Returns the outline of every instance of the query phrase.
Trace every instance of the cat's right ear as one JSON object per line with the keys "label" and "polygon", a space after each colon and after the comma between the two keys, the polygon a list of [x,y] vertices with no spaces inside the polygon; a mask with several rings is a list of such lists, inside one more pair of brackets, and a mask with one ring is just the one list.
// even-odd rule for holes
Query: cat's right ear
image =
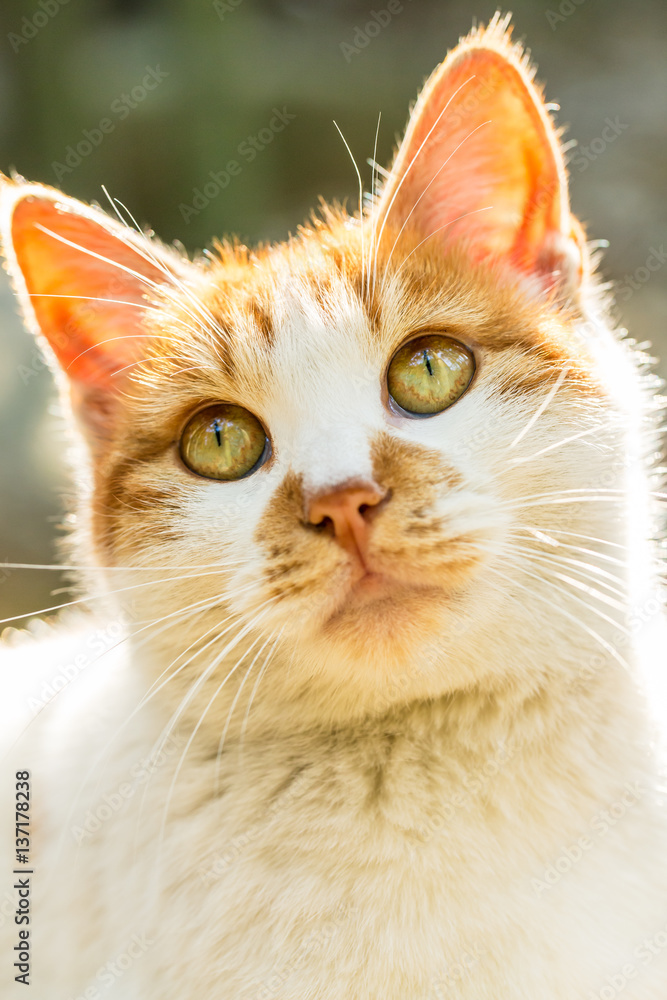
{"label": "cat's right ear", "polygon": [[27,324],[40,339],[50,361],[67,376],[73,409],[84,434],[95,449],[110,437],[123,386],[134,364],[143,357],[150,334],[145,323],[150,304],[158,298],[160,290],[185,278],[188,265],[179,255],[107,216],[103,211],[67,197],[49,187],[9,180],[0,175],[0,230],[5,258]]}
{"label": "cat's right ear", "polygon": [[496,14],[486,28],[476,27],[446,58],[427,82],[411,114],[409,124],[376,207],[376,227],[381,237],[387,223],[391,248],[396,233],[412,232],[418,246],[458,241],[474,260],[492,262],[524,278],[536,294],[558,295],[575,302],[591,268],[583,230],[570,211],[566,165],[558,134],[525,52],[511,40],[509,17]]}

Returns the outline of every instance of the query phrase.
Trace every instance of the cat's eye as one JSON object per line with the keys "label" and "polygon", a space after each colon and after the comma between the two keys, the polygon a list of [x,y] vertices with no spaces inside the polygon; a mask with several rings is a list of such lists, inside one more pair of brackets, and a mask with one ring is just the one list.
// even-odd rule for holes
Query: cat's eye
{"label": "cat's eye", "polygon": [[227,481],[237,480],[247,475],[261,465],[268,454],[268,440],[264,429],[257,418],[247,410],[231,403],[217,403],[198,411],[188,422],[180,439],[180,455],[185,465],[192,471],[203,477]]}
{"label": "cat's eye", "polygon": [[391,360],[387,375],[388,391],[393,401],[407,414],[417,416],[427,416],[439,413],[457,401],[468,388],[475,371],[474,356],[463,344],[446,336],[437,334],[425,334],[411,340],[398,350]]}

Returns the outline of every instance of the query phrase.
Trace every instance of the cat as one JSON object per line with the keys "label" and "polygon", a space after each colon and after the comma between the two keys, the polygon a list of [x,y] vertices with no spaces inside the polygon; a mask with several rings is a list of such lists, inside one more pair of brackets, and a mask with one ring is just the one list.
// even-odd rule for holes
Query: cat
{"label": "cat", "polygon": [[[570,212],[564,152],[525,52],[512,40],[508,18],[497,15],[452,50],[421,91],[385,182],[356,217],[329,207],[287,243],[255,251],[227,242],[195,262],[137,229],[121,205],[116,218],[40,184],[3,179],[1,224],[5,258],[26,320],[52,363],[70,421],[79,500],[66,561],[83,589],[58,620],[5,640],[2,665],[3,793],[2,996],[24,996],[26,981],[40,1000],[544,1000],[663,1000],[667,994],[667,815],[664,803],[664,651],[658,545],[661,519],[652,462],[658,442],[660,402],[642,350],[613,330],[608,292],[595,276],[591,247]],[[14,816],[19,791],[30,835],[15,844]]]}

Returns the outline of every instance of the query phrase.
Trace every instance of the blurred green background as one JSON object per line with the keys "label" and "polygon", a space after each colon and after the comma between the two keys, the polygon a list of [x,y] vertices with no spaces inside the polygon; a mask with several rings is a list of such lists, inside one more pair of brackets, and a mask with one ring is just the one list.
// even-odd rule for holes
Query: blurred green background
{"label": "blurred green background", "polygon": [[[495,3],[440,0],[404,0],[387,22],[385,0],[4,0],[0,9],[0,169],[56,186],[81,199],[103,201],[102,184],[167,241],[178,239],[190,250],[206,246],[214,236],[237,232],[245,241],[282,238],[305,218],[318,198],[356,200],[356,176],[332,120],[336,119],[361,165],[371,155],[378,113],[382,113],[378,160],[386,163],[422,81],[475,20],[489,20]],[[664,171],[667,160],[667,4],[662,0],[523,0],[513,3],[515,34],[530,46],[549,99],[561,105],[559,119],[579,146],[571,152],[572,204],[593,238],[609,239],[602,270],[618,287],[620,320],[640,340],[652,340],[667,375],[667,268],[661,258],[667,239]],[[64,510],[61,497],[70,490],[64,466],[65,441],[54,411],[53,383],[17,317],[5,275],[0,276],[0,313],[3,363],[0,367],[0,562],[52,563]],[[0,570],[1,617],[24,614],[56,602],[50,592],[61,583],[53,573]],[[217,195],[207,197],[204,186],[234,158],[242,168]],[[282,131],[270,131],[275,108],[294,116]],[[374,11],[385,26],[365,31]]]}

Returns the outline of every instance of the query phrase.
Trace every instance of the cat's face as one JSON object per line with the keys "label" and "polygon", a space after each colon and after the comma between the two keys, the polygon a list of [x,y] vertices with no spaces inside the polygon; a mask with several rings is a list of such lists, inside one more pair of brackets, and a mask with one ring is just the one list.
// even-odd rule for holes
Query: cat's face
{"label": "cat's face", "polygon": [[[418,105],[384,193],[365,223],[333,215],[292,243],[256,255],[224,247],[208,266],[190,264],[46,188],[9,186],[10,263],[26,305],[70,376],[73,401],[94,455],[90,531],[99,564],[129,568],[109,574],[115,588],[133,586],[138,566],[154,567],[132,594],[138,621],[163,621],[159,634],[166,649],[194,645],[209,664],[219,654],[225,629],[246,630],[245,648],[269,665],[264,683],[305,698],[316,691],[334,715],[533,675],[537,683],[557,642],[566,663],[610,634],[609,614],[578,630],[577,592],[558,583],[575,579],[584,549],[627,542],[617,495],[628,475],[623,437],[638,411],[638,389],[620,346],[582,312],[587,280],[580,233],[569,216],[562,164],[550,123],[517,55],[497,30],[474,36],[441,66]],[[477,81],[472,103],[456,102]]]}
{"label": "cat's face", "polygon": [[[404,268],[405,246],[390,266],[380,261],[378,286],[369,306],[361,294],[361,242],[338,227],[331,252],[278,251],[254,265],[253,285],[229,292],[227,263],[216,264],[205,283],[205,308],[211,319],[196,336],[180,328],[158,347],[165,359],[142,367],[142,381],[132,387],[109,461],[102,464],[93,504],[100,559],[111,563],[185,565],[230,561],[223,575],[203,576],[191,591],[177,581],[172,598],[174,611],[185,592],[193,601],[225,596],[215,607],[230,606],[246,623],[255,616],[264,635],[277,634],[309,681],[321,674],[359,696],[358,686],[408,685],[416,664],[423,670],[411,682],[432,692],[466,684],[498,669],[497,657],[470,658],[462,653],[495,634],[510,646],[503,624],[524,618],[516,598],[540,621],[556,596],[547,587],[534,599],[535,581],[515,568],[522,545],[546,551],[526,527],[566,529],[586,535],[609,534],[605,506],[577,503],[554,507],[555,490],[580,490],[607,483],[609,435],[599,432],[524,462],[526,458],[614,418],[592,360],[573,339],[569,319],[529,300],[458,254],[414,255]],[[466,346],[474,358],[475,376],[460,398],[439,413],[421,417],[397,410],[388,392],[387,369],[403,344],[441,333]],[[216,409],[216,401],[230,402],[256,415],[270,442],[270,453],[254,471],[234,482],[205,478],[187,469],[178,447],[189,421]],[[534,431],[511,447],[560,375],[567,360],[573,367]],[[134,596],[147,617],[161,615],[160,590]],[[357,545],[344,545],[345,525],[336,524],[336,494],[344,505],[338,519],[359,527]],[[546,566],[523,561],[527,571],[543,576]],[[530,505],[532,496],[544,497],[547,506]]]}

